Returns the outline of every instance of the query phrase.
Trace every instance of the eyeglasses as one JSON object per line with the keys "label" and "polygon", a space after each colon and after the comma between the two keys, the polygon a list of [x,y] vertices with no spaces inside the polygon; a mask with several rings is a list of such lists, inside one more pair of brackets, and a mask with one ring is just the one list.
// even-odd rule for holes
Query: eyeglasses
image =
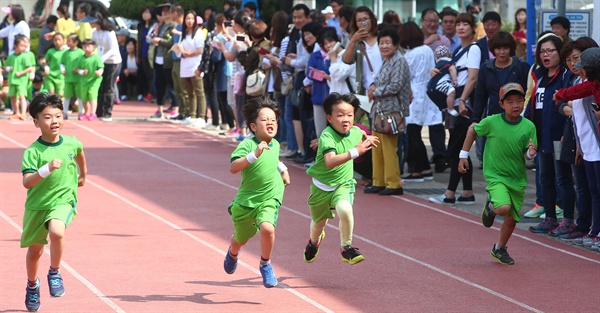
{"label": "eyeglasses", "polygon": [[370,20],[370,18],[364,18],[362,19],[357,19],[356,21],[359,23],[365,22]]}
{"label": "eyeglasses", "polygon": [[540,55],[550,55],[556,51],[558,50],[556,49],[546,49],[544,50],[540,50]]}
{"label": "eyeglasses", "polygon": [[439,19],[426,18],[428,19],[423,19],[423,21],[430,23],[439,23]]}

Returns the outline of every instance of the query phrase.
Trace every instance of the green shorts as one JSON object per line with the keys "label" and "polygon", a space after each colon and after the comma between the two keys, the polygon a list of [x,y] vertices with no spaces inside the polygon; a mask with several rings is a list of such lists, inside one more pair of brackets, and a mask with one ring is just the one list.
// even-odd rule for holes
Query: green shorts
{"label": "green shorts", "polygon": [[62,95],[64,88],[65,83],[64,82],[64,78],[61,77],[57,78],[49,76],[44,77],[44,86],[46,90],[50,91],[54,91],[54,93],[58,95]]}
{"label": "green shorts", "polygon": [[25,210],[23,218],[23,232],[21,238],[21,248],[28,247],[32,245],[40,244],[44,245],[48,243],[47,239],[48,233],[48,222],[53,219],[61,220],[67,226],[71,223],[77,213],[76,206],[68,205],[60,205],[49,210]]}
{"label": "green shorts", "polygon": [[86,87],[81,86],[78,91],[81,91],[81,101],[85,102],[98,100],[98,92],[100,89],[100,85],[93,84],[92,86]]}
{"label": "green shorts", "polygon": [[14,84],[10,84],[9,87],[8,96],[11,97],[23,96],[27,96],[27,84],[20,84],[18,85]]}
{"label": "green shorts", "polygon": [[66,100],[75,96],[79,96],[80,93],[78,89],[79,87],[77,83],[73,82],[65,82],[64,87],[64,96]]}
{"label": "green shorts", "polygon": [[337,203],[341,201],[345,200],[353,204],[353,201],[355,190],[356,181],[353,179],[338,186],[336,190],[332,191],[324,191],[320,189],[311,182],[310,193],[308,200],[308,204],[310,208],[311,215],[313,222],[319,222],[326,218],[331,219],[335,217],[335,215],[332,210],[334,210]]}
{"label": "green shorts", "polygon": [[262,203],[256,208],[247,207],[234,202],[229,206],[228,210],[231,216],[234,226],[234,238],[237,242],[241,243],[245,242],[254,236],[259,231],[260,223],[267,222],[271,224],[275,227],[277,226],[278,212],[281,204],[277,199],[272,199]]}
{"label": "green shorts", "polygon": [[522,207],[525,195],[525,187],[516,187],[507,185],[503,183],[490,183],[486,188],[490,200],[494,207],[495,208],[504,205],[511,205],[509,214],[513,217],[516,222],[520,222],[520,211]]}

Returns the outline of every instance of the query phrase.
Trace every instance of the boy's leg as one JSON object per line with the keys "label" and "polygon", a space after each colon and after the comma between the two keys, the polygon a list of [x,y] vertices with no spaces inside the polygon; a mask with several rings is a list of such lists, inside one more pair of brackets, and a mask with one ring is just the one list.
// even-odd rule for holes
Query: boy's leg
{"label": "boy's leg", "polygon": [[33,283],[37,278],[37,274],[39,266],[39,261],[42,255],[44,245],[39,244],[35,244],[28,247],[26,258],[26,265],[28,281]]}
{"label": "boy's leg", "polygon": [[90,110],[90,114],[93,114],[93,112],[96,112],[98,104],[98,101],[96,100],[90,100],[89,103]]}
{"label": "boy's leg", "polygon": [[506,216],[500,230],[500,235],[497,243],[496,246],[497,249],[504,248],[507,246],[508,241],[510,238],[515,228],[517,223],[511,215],[507,215],[509,216]]}
{"label": "boy's leg", "polygon": [[352,242],[352,237],[354,224],[353,211],[352,205],[349,201],[343,200],[338,202],[335,206],[336,212],[338,213],[340,221],[339,222],[340,233],[341,245],[342,247],[347,246],[351,246]]}
{"label": "boy's leg", "polygon": [[234,258],[238,258],[237,257],[242,246],[243,246],[248,242],[246,241],[240,243],[236,240],[235,239],[233,235],[230,239],[230,246],[229,251],[230,255]]}
{"label": "boy's leg", "polygon": [[27,111],[27,100],[25,95],[21,95],[19,96],[20,100],[20,113],[22,118],[25,118]]}
{"label": "boy's leg", "polygon": [[51,262],[50,264],[51,268],[58,269],[60,265],[62,257],[64,244],[64,235],[66,227],[64,222],[57,219],[53,219],[48,222],[48,228],[50,240],[50,246]]}
{"label": "boy's leg", "polygon": [[261,244],[261,260],[266,262],[270,260],[275,240],[275,227],[271,223],[267,222],[263,222],[260,224]]}
{"label": "boy's leg", "polygon": [[19,115],[20,113],[20,108],[18,102],[18,96],[13,96],[11,97],[10,98],[12,107],[14,116],[15,115]]}
{"label": "boy's leg", "polygon": [[310,228],[310,239],[312,245],[318,246],[319,244],[322,239],[321,237],[325,226],[326,226],[328,219],[324,219],[318,222],[311,221]]}

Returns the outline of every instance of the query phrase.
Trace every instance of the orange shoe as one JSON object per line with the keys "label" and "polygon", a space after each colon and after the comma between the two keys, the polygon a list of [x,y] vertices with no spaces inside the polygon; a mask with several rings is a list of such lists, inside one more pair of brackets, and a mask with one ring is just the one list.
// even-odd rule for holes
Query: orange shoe
{"label": "orange shoe", "polygon": [[20,115],[16,114],[14,114],[8,119],[11,120],[18,120],[20,119]]}

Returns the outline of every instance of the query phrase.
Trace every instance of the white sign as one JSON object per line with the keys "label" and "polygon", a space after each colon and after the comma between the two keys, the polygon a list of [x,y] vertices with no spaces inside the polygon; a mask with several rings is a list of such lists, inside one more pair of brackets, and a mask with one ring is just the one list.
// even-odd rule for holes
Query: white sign
{"label": "white sign", "polygon": [[[571,10],[566,12],[566,16],[569,20],[571,24],[569,36],[574,40],[581,37],[591,37],[592,25],[592,10]],[[550,24],[551,20],[558,16],[556,11],[540,11],[541,17],[540,22],[541,28],[540,32],[551,31],[551,26]]]}

